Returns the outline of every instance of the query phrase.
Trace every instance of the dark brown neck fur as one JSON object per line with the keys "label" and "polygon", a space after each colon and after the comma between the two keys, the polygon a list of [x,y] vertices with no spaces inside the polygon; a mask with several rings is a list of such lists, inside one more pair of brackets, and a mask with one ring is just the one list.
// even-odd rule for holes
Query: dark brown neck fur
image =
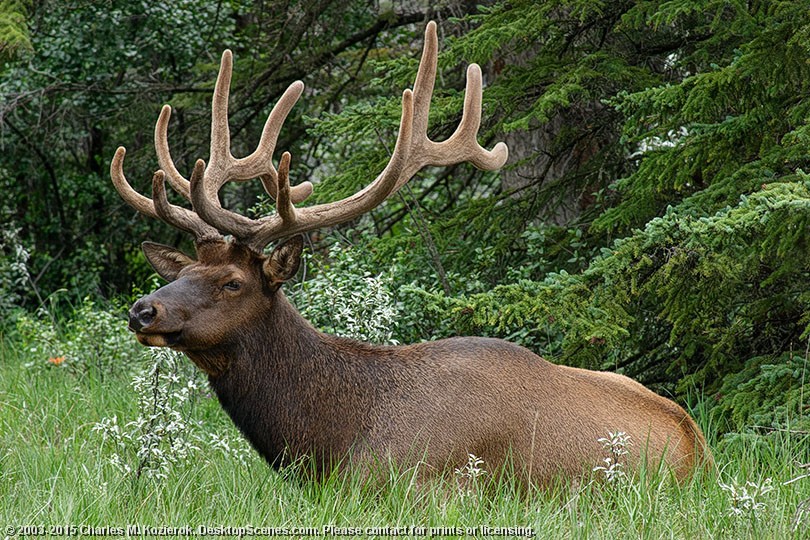
{"label": "dark brown neck fur", "polygon": [[375,364],[360,360],[374,347],[353,343],[347,348],[348,341],[319,332],[299,314],[279,290],[274,296],[266,312],[256,319],[259,323],[246,329],[234,339],[207,353],[189,353],[189,357],[199,365],[229,365],[228,369],[220,375],[210,375],[209,380],[222,405],[237,426],[265,459],[276,468],[306,455],[316,460],[318,468],[330,467],[334,460],[344,457],[353,445],[363,443],[356,439],[364,433],[374,398],[373,386],[368,379]]}

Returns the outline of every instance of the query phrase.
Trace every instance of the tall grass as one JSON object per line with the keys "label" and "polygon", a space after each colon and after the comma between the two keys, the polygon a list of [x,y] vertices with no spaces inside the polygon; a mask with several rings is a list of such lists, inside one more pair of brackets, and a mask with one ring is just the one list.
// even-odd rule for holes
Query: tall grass
{"label": "tall grass", "polygon": [[[432,484],[416,483],[413,471],[399,471],[382,487],[370,488],[351,475],[334,475],[322,483],[303,482],[291,471],[273,472],[252,450],[242,461],[216,444],[220,439],[238,441],[240,437],[213,397],[202,391],[195,394],[193,406],[187,409],[187,427],[215,437],[197,437],[185,458],[170,464],[164,478],[126,473],[114,464],[119,447],[111,443],[97,427],[104,419],[115,416],[121,425],[138,418],[141,399],[132,383],[133,375],[147,369],[150,357],[101,379],[85,372],[54,364],[45,354],[23,351],[18,343],[0,343],[0,522],[5,536],[18,537],[22,526],[44,528],[41,532],[58,532],[60,527],[73,527],[74,536],[91,535],[90,527],[165,526],[199,528],[227,527],[217,532],[238,536],[241,528],[274,527],[266,532],[327,536],[339,535],[432,537],[645,538],[810,538],[810,515],[797,524],[797,512],[810,495],[810,478],[799,478],[803,471],[798,465],[810,462],[810,437],[788,432],[740,435],[711,441],[718,469],[679,486],[650,470],[618,482],[582,483],[547,492],[525,492],[508,479],[477,490],[475,482],[491,482],[495,475],[482,473],[459,480],[460,471]],[[473,465],[486,471],[486,462]]]}

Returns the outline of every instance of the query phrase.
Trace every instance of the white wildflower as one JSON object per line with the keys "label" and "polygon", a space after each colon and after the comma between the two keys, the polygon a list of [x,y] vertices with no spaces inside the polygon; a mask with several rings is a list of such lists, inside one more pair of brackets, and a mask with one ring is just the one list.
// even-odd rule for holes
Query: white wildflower
{"label": "white wildflower", "polygon": [[596,466],[591,470],[603,472],[607,481],[610,483],[620,481],[626,478],[626,474],[623,469],[622,457],[629,453],[628,448],[631,444],[631,436],[621,431],[617,432],[609,432],[607,437],[596,439],[610,455],[603,459],[604,465]]}
{"label": "white wildflower", "polygon": [[774,489],[771,477],[767,478],[763,481],[759,483],[748,481],[742,484],[735,478],[728,483],[718,481],[718,485],[728,494],[730,503],[729,514],[736,517],[742,516],[757,517],[766,510],[767,506],[762,499],[770,492]]}
{"label": "white wildflower", "polygon": [[459,486],[459,491],[461,495],[471,495],[475,490],[478,479],[487,474],[487,471],[483,469],[484,461],[480,458],[471,453],[468,453],[468,462],[462,467],[455,469],[455,474],[457,478]]}

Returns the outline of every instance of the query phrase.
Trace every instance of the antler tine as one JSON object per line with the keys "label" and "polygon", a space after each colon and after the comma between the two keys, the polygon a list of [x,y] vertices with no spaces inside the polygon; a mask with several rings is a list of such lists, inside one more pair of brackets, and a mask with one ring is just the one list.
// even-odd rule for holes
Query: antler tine
{"label": "antler tine", "polygon": [[[314,189],[312,183],[308,181],[304,181],[299,184],[290,187],[290,197],[292,202],[296,204],[302,202],[312,194]],[[275,177],[271,174],[267,174],[259,177],[266,192],[270,197],[276,200],[278,195],[278,173]]]}
{"label": "antler tine", "polygon": [[[176,228],[194,234],[197,241],[220,238],[222,237],[217,230],[206,223],[195,213],[184,208],[170,204],[167,198],[165,186],[164,171],[158,169],[153,176],[152,185],[154,206],[157,214],[162,220]],[[203,175],[203,168],[195,166],[192,177]]]}
{"label": "antler tine", "polygon": [[[212,101],[210,161],[200,181],[191,182],[190,189],[192,204],[201,218],[218,229],[229,233],[247,244],[259,225],[258,221],[247,218],[223,208],[219,200],[218,194],[223,185],[230,181],[244,181],[259,177],[266,191],[274,198],[278,198],[279,174],[272,162],[272,157],[281,128],[289,113],[303,92],[304,86],[300,81],[292,82],[271,111],[265,124],[259,144],[253,153],[237,160],[230,151],[230,135],[228,123],[228,97],[230,88],[233,61],[231,51],[227,50],[223,54]],[[291,203],[301,202],[312,193],[312,183],[305,182],[289,189]]]}
{"label": "antler tine", "polygon": [[426,139],[430,104],[435,84],[436,73],[438,62],[438,41],[436,25],[435,21],[430,21],[426,28],[422,54],[413,88],[414,98],[414,133],[419,140]]}
{"label": "antler tine", "polygon": [[291,157],[290,152],[284,152],[279,163],[278,172],[278,194],[276,207],[277,213],[285,224],[290,225],[294,224],[297,218],[296,212],[291,197],[289,178],[289,172]]}
{"label": "antler tine", "polygon": [[113,183],[120,196],[131,206],[142,214],[161,220],[175,227],[195,235],[198,240],[220,237],[218,231],[206,223],[193,212],[181,207],[170,204],[166,196],[163,171],[159,170],[154,173],[152,182],[154,199],[150,199],[142,195],[133,189],[123,173],[123,163],[126,152],[125,147],[119,147],[116,151],[111,164],[110,172]]}
{"label": "antler tine", "polygon": [[[271,111],[265,124],[257,149],[249,156],[235,160],[234,167],[237,171],[232,174],[248,178],[259,176],[267,194],[276,200],[279,186],[278,172],[272,166],[272,158],[281,128],[291,110],[303,92],[304,84],[300,81],[295,81],[287,89]],[[305,200],[313,191],[312,182],[306,181],[290,188],[291,200],[295,205]]]}
{"label": "antler tine", "polygon": [[190,182],[182,176],[175,166],[169,149],[168,138],[168,126],[171,116],[171,107],[165,104],[162,108],[155,126],[155,145],[159,166],[165,173],[173,189],[190,202]]}
{"label": "antler tine", "polygon": [[122,146],[117,148],[110,166],[110,173],[114,186],[123,200],[140,213],[157,219],[161,219],[155,209],[153,201],[134,190],[126,178],[123,171],[123,163],[126,153],[126,149]]}
{"label": "antler tine", "polygon": [[[252,154],[240,159],[232,159],[232,169],[230,173],[234,179],[248,179],[263,175],[271,177],[277,183],[277,172],[272,164],[272,158],[281,128],[290,112],[302,94],[305,85],[300,81],[292,82],[279,99],[271,111],[265,123],[261,137],[256,149]],[[312,184],[307,181],[296,187],[307,189],[311,192]]]}
{"label": "antler tine", "polygon": [[423,142],[426,146],[424,154],[425,161],[424,165],[443,166],[468,161],[483,170],[496,170],[503,166],[508,158],[508,149],[505,143],[499,141],[490,152],[477,143],[477,136],[481,121],[482,107],[482,76],[480,68],[477,64],[470,64],[467,70],[467,77],[462,117],[455,131],[447,140],[437,143],[426,138]]}
{"label": "antler tine", "polygon": [[[211,123],[210,130],[210,148],[209,167],[228,167],[233,159],[230,150],[230,134],[228,118],[228,102],[232,72],[232,52],[227,49],[222,53],[220,67],[215,85],[212,101]],[[220,185],[216,186],[217,190],[228,180],[227,176],[222,175],[217,179],[221,181]]]}

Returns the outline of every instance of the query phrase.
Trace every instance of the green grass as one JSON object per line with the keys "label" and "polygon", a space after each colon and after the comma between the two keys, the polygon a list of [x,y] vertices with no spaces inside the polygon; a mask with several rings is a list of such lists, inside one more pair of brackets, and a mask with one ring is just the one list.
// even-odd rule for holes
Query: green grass
{"label": "green grass", "polygon": [[[354,477],[334,476],[322,484],[301,482],[288,474],[274,472],[252,452],[243,465],[231,455],[204,445],[170,468],[165,480],[124,475],[109,462],[116,449],[93,427],[104,418],[116,415],[121,425],[138,415],[138,400],[131,382],[132,370],[122,368],[117,375],[99,379],[48,364],[47,358],[25,353],[7,343],[0,346],[0,525],[8,537],[8,527],[41,526],[46,533],[74,527],[72,536],[88,536],[87,527],[167,526],[182,527],[272,527],[303,537],[294,527],[310,527],[325,537],[326,527],[352,528],[366,538],[369,527],[402,527],[409,537],[488,537],[482,527],[529,527],[537,538],[809,538],[810,517],[793,533],[792,523],[800,504],[810,497],[810,478],[783,485],[801,473],[796,464],[810,462],[810,437],[778,431],[767,436],[735,436],[712,442],[719,474],[707,474],[679,487],[653,473],[620,485],[604,484],[565,488],[552,493],[523,492],[509,482],[464,496],[455,477],[425,485],[415,485],[406,470],[380,489],[365,489]],[[731,495],[718,484],[736,477],[739,482],[772,480],[774,490],[758,499],[765,505],[758,515],[731,516]],[[196,429],[237,440],[239,436],[213,397],[196,397],[191,411]]]}

